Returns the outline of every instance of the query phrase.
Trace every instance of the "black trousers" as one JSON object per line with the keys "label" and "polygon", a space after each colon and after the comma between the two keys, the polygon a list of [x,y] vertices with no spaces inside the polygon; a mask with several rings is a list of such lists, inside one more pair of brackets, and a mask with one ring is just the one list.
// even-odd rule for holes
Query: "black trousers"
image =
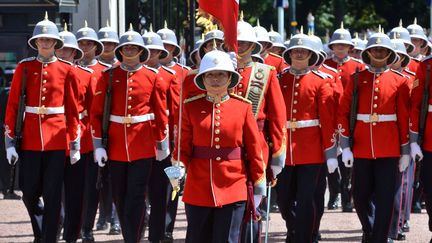
{"label": "black trousers", "polygon": [[167,211],[165,219],[165,232],[168,232],[172,233],[174,229],[175,220],[176,220],[178,205],[179,196],[178,192],[177,194],[174,199],[175,200],[171,200],[171,194],[173,190],[171,183],[168,183],[167,196],[168,200],[167,207]]}
{"label": "black trousers", "polygon": [[141,235],[144,225],[145,203],[145,195],[146,189],[150,175],[154,158],[150,158],[146,159],[142,159],[130,162],[109,161],[109,166],[112,182],[112,190],[114,202],[116,207],[122,229],[122,233],[125,243],[136,243],[140,241]]}
{"label": "black trousers", "polygon": [[[396,190],[398,172],[398,164],[399,158],[389,158],[367,159],[355,158],[353,168],[353,197],[357,215],[362,225],[363,231],[372,235],[372,241],[377,243],[386,242],[388,237],[390,224],[392,217],[394,202],[394,197]],[[375,210],[371,207],[371,203],[375,206]]]}
{"label": "black trousers", "polygon": [[420,181],[423,186],[424,197],[425,199],[426,204],[426,208],[429,218],[428,223],[430,232],[431,230],[432,232],[432,152],[426,151],[424,151],[424,160],[423,158],[420,174]]}
{"label": "black trousers", "polygon": [[159,241],[164,238],[166,221],[167,209],[168,200],[171,200],[171,197],[167,195],[168,190],[168,186],[170,183],[168,178],[164,171],[165,168],[171,166],[171,157],[169,156],[162,161],[155,161],[153,164],[150,177],[149,188],[149,196],[151,208],[150,210],[149,225],[149,241]]}
{"label": "black trousers", "polygon": [[278,176],[278,181],[276,188],[278,195],[277,201],[282,217],[286,222],[287,229],[289,233],[295,232],[295,242],[300,243],[310,243],[312,240],[313,230],[316,225],[317,208],[315,200],[317,188],[319,187],[319,182],[322,177],[322,168],[325,164],[309,164],[305,165],[286,166]]}
{"label": "black trousers", "polygon": [[96,184],[98,171],[98,164],[95,162],[93,157],[91,157],[86,164],[85,186],[84,193],[83,221],[82,230],[87,233],[93,229],[98,206],[99,198],[99,193],[96,188]]}
{"label": "black trousers", "polygon": [[[57,150],[55,151],[21,151],[19,164],[20,168],[20,187],[23,194],[22,198],[30,217],[35,238],[42,238],[42,242],[52,243],[56,241],[57,233],[59,222],[61,203],[61,197],[63,182],[65,159],[65,150]],[[37,216],[40,209],[40,196],[42,196],[44,203],[44,207],[42,221],[42,227],[39,226],[40,216]]]}
{"label": "black trousers", "polygon": [[81,159],[72,166],[68,160],[65,165],[64,184],[64,207],[65,211],[63,238],[67,241],[77,240],[80,233],[82,221],[82,216],[84,195],[86,166],[87,163],[93,163],[93,153],[89,152],[81,155]]}
{"label": "black trousers", "polygon": [[[335,197],[336,197],[339,192],[341,193],[341,199],[342,207],[348,203],[350,203],[352,199],[351,184],[351,172],[352,168],[347,168],[342,161],[341,155],[339,156],[338,157],[338,164],[339,168],[334,173],[328,174],[327,179],[328,177],[328,184],[329,188],[330,198]],[[339,169],[339,174],[338,172]]]}
{"label": "black trousers", "polygon": [[185,207],[188,225],[187,226],[186,242],[189,243],[204,243],[202,242],[211,243],[238,243],[240,236],[240,229],[245,209],[246,202],[237,202],[231,204],[225,205],[219,208],[195,206],[196,205],[185,204]]}
{"label": "black trousers", "polygon": [[316,218],[313,231],[313,236],[317,236],[319,232],[320,224],[322,217],[324,213],[325,201],[324,203],[325,198],[326,182],[326,175],[328,175],[328,171],[327,166],[325,163],[321,168],[321,169],[318,180],[317,187],[315,191],[315,196],[316,214]]}

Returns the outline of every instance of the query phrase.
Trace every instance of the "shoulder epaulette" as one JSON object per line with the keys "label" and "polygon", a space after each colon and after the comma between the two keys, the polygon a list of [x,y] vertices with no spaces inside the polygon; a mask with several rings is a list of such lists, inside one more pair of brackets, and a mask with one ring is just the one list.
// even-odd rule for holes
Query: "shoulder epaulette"
{"label": "shoulder epaulette", "polygon": [[391,71],[403,77],[405,77],[401,72],[391,69]]}
{"label": "shoulder epaulette", "polygon": [[119,65],[113,65],[103,70],[103,72],[108,72],[106,71],[112,70],[119,67]]}
{"label": "shoulder epaulette", "polygon": [[198,69],[192,69],[194,70],[189,70],[187,74],[187,76],[191,75],[198,74]]}
{"label": "shoulder epaulette", "polygon": [[318,71],[312,70],[311,72],[320,77],[323,79],[326,79],[327,77],[327,76],[323,74],[324,73]]}
{"label": "shoulder epaulette", "polygon": [[91,69],[86,67],[83,67],[79,65],[77,65],[78,68],[88,72],[92,73],[95,71]]}
{"label": "shoulder epaulette", "polygon": [[416,76],[416,73],[407,69],[404,69],[404,71],[413,76]]}
{"label": "shoulder epaulette", "polygon": [[175,63],[178,65],[183,68],[187,70],[191,70],[191,68],[185,65],[179,63]]}
{"label": "shoulder epaulette", "polygon": [[175,70],[174,70],[162,65],[162,68],[168,72],[174,75],[176,74]]}
{"label": "shoulder epaulette", "polygon": [[19,63],[27,62],[31,61],[36,60],[36,57],[30,57],[22,59]]}
{"label": "shoulder epaulette", "polygon": [[249,100],[243,97],[233,93],[228,94],[233,98],[240,100],[249,104],[251,104],[253,103]]}
{"label": "shoulder epaulette", "polygon": [[272,52],[269,52],[269,55],[275,56],[276,57],[281,58],[283,57],[279,55]]}
{"label": "shoulder epaulette", "polygon": [[329,79],[333,79],[335,77],[333,76],[332,75],[319,70],[315,70],[318,72],[325,76],[325,77]]}
{"label": "shoulder epaulette", "polygon": [[58,60],[69,65],[75,65],[73,63],[60,58],[57,58]]}
{"label": "shoulder epaulette", "polygon": [[338,71],[334,68],[327,65],[323,63],[322,65],[327,69],[335,73],[338,73]]}
{"label": "shoulder epaulette", "polygon": [[157,75],[159,71],[157,69],[150,67],[146,65],[144,65],[142,66],[156,73]]}
{"label": "shoulder epaulette", "polygon": [[112,65],[105,63],[104,63],[99,60],[98,59],[98,63],[106,67],[111,67]]}
{"label": "shoulder epaulette", "polygon": [[187,104],[185,103],[189,103],[191,102],[205,97],[207,95],[205,94],[200,94],[195,96],[194,96],[185,100],[184,103]]}
{"label": "shoulder epaulette", "polygon": [[359,59],[351,57],[351,59],[355,61],[356,62],[363,64],[363,61]]}

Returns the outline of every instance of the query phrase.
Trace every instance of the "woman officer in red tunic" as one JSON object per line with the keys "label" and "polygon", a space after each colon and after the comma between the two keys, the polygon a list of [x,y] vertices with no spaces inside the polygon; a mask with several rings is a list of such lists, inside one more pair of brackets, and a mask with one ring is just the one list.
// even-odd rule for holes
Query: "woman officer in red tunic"
{"label": "woman officer in red tunic", "polygon": [[[187,231],[186,242],[238,242],[241,222],[244,214],[247,197],[247,191],[246,182],[248,178],[254,183],[254,195],[255,205],[258,205],[266,189],[265,185],[266,181],[258,128],[252,113],[251,103],[245,99],[236,95],[228,94],[228,90],[238,85],[240,75],[234,69],[228,54],[215,50],[208,53],[203,57],[198,74],[195,78],[195,84],[206,93],[185,100],[182,115],[182,123],[180,131],[180,143],[176,146],[173,156],[174,163],[183,163],[187,171],[187,178],[183,198],[185,203],[188,226]],[[178,158],[178,149],[180,149],[180,158]],[[247,163],[243,158],[247,154]]]}

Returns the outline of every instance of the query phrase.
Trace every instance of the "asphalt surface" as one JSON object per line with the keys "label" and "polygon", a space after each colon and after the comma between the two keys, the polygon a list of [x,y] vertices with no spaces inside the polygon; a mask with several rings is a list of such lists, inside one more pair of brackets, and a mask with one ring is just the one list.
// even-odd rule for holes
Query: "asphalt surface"
{"label": "asphalt surface", "polygon": [[[0,242],[33,242],[33,237],[30,222],[26,210],[22,201],[6,200],[0,200]],[[339,208],[338,210],[325,211],[321,224],[320,232],[322,233],[322,242],[330,242],[338,243],[347,242],[361,242],[361,227],[358,219],[355,213],[342,213]],[[428,230],[428,217],[424,210],[421,214],[412,214],[410,222],[410,231],[407,235],[405,242],[414,243],[428,243],[432,235]],[[272,213],[271,216],[269,235],[269,242],[284,242],[286,233],[285,224],[279,213]],[[180,203],[179,213],[176,222],[174,236],[176,242],[184,242],[186,231],[186,220],[183,203]],[[108,229],[104,231],[94,231],[96,242],[107,242],[111,243],[123,241],[121,235],[113,236],[108,234]],[[146,239],[141,242],[147,242]]]}

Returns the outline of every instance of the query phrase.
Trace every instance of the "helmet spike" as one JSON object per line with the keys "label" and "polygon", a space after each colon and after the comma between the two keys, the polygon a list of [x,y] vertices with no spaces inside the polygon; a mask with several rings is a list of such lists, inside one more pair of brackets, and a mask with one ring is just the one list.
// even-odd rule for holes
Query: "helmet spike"
{"label": "helmet spike", "polygon": [[381,24],[379,24],[378,29],[378,33],[381,33]]}
{"label": "helmet spike", "polygon": [[110,24],[108,18],[106,22],[106,27],[110,27]]}
{"label": "helmet spike", "polygon": [[45,15],[44,20],[48,20],[48,13],[49,12],[45,11]]}
{"label": "helmet spike", "polygon": [[273,25],[271,24],[270,28],[270,32],[274,32]]}
{"label": "helmet spike", "polygon": [[290,37],[291,40],[293,38],[293,34],[291,32]]}
{"label": "helmet spike", "polygon": [[310,28],[308,30],[308,36],[312,36],[313,34]]}
{"label": "helmet spike", "polygon": [[417,22],[417,18],[415,16],[413,24],[415,24],[416,26]]}
{"label": "helmet spike", "polygon": [[132,23],[130,23],[129,28],[128,32],[129,31],[133,31],[134,30],[133,27]]}
{"label": "helmet spike", "polygon": [[366,33],[363,37],[363,40],[366,41],[367,41],[367,37]]}
{"label": "helmet spike", "polygon": [[205,39],[205,35],[206,34],[202,33],[201,38],[203,41]]}
{"label": "helmet spike", "polygon": [[218,25],[216,23],[214,26],[214,30],[218,30]]}
{"label": "helmet spike", "polygon": [[402,19],[400,19],[399,23],[399,27],[403,27]]}
{"label": "helmet spike", "polygon": [[168,21],[164,20],[164,28],[167,29],[168,27],[167,28],[168,24],[167,26],[167,22]]}
{"label": "helmet spike", "polygon": [[150,23],[149,32],[153,32],[153,28],[152,23]]}
{"label": "helmet spike", "polygon": [[301,26],[300,29],[300,34],[303,34],[303,26]]}
{"label": "helmet spike", "polygon": [[68,31],[67,22],[64,22],[64,31],[67,32]]}
{"label": "helmet spike", "polygon": [[258,17],[257,22],[257,26],[260,27],[260,21]]}
{"label": "helmet spike", "polygon": [[355,32],[355,38],[359,39],[357,38],[360,38],[358,36],[358,32]]}
{"label": "helmet spike", "polygon": [[244,21],[244,16],[243,9],[240,13],[240,18],[239,16],[240,21]]}
{"label": "helmet spike", "polygon": [[342,20],[341,23],[340,28],[343,29],[344,29],[344,25]]}
{"label": "helmet spike", "polygon": [[88,25],[87,20],[84,21],[84,26],[85,28],[89,26]]}

